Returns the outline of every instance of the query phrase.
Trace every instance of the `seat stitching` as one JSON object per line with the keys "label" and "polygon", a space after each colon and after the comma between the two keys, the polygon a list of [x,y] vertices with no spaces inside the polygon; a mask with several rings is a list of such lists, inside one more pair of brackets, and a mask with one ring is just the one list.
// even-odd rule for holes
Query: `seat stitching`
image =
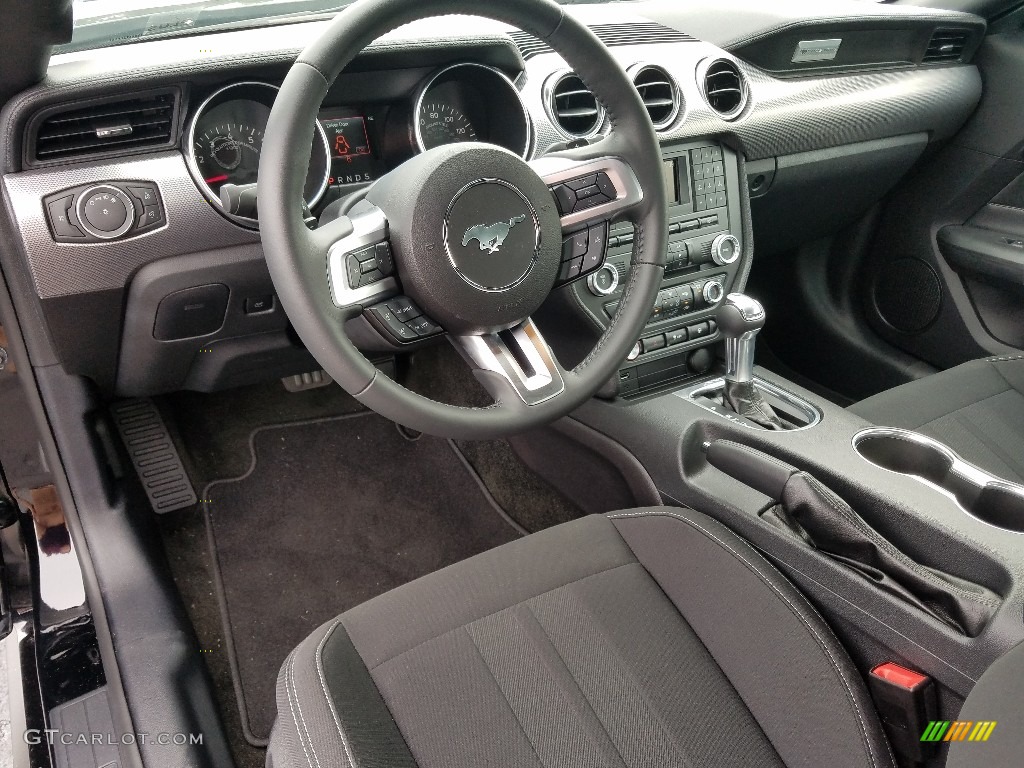
{"label": "seat stitching", "polygon": [[[686,523],[717,543],[745,565],[788,606],[791,612],[814,637],[834,668],[844,688],[855,715],[858,721],[868,756],[873,766],[877,766],[864,719],[851,687],[838,662],[829,649],[824,639],[810,622],[803,616],[781,590],[775,585],[753,564],[713,533],[705,529],[698,523],[677,514],[665,511],[649,512],[621,513],[608,516],[612,519],[657,516],[671,517]],[[807,607],[820,619],[821,617],[805,597],[798,593]],[[838,644],[838,640],[823,619],[823,624]],[[772,564],[766,562],[769,568],[782,575]],[[891,748],[885,741],[891,760],[892,758]]]}
{"label": "seat stitching", "polygon": [[477,622],[544,594],[578,583],[590,578],[627,566],[639,564],[638,560],[634,560],[604,569],[556,586],[525,598],[519,602],[508,605],[487,614],[472,619],[460,625],[446,630],[430,637],[409,648],[381,661],[370,668],[371,672],[405,655],[438,638],[451,633],[468,624]]}
{"label": "seat stitching", "polygon": [[[294,650],[289,656],[285,672],[285,688],[290,710],[296,727],[296,732],[308,764],[311,768],[315,764],[319,768],[319,761],[312,747],[312,740],[298,704],[298,696],[296,687],[294,683],[294,667],[296,654]],[[310,750],[306,748],[306,739],[310,742]],[[310,758],[311,749],[314,757]],[[307,739],[303,738],[304,731]]]}
{"label": "seat stitching", "polygon": [[320,641],[315,652],[315,663],[323,695],[336,726],[348,759],[349,765],[354,767],[356,763],[348,741],[344,734],[341,723],[327,688],[322,663],[322,650],[327,640],[333,633],[342,620],[339,616],[331,625]]}
{"label": "seat stitching", "polygon": [[502,700],[504,700],[509,711],[518,725],[526,741],[537,759],[538,764],[546,768],[546,764],[537,751],[536,747],[529,735],[515,710],[493,672],[467,625],[463,625],[457,628],[463,630],[469,639],[480,660],[501,696]]}

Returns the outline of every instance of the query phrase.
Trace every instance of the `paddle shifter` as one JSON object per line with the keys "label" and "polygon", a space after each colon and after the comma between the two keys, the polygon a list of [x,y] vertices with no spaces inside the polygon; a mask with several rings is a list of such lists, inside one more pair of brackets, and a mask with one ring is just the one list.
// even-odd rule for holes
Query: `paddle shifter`
{"label": "paddle shifter", "polygon": [[729,293],[723,301],[717,313],[717,323],[725,341],[726,363],[724,405],[740,415],[768,429],[782,430],[786,427],[755,385],[753,374],[756,336],[765,323],[765,311],[760,302],[742,293]]}

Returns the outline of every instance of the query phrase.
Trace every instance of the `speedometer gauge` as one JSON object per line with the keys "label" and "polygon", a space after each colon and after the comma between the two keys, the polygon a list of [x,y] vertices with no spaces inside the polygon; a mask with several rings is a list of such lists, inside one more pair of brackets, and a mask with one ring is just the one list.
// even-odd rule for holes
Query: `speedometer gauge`
{"label": "speedometer gauge", "polygon": [[424,148],[428,149],[445,144],[467,141],[477,141],[476,131],[472,123],[461,111],[450,105],[442,102],[422,103],[418,117],[419,134]]}
{"label": "speedometer gauge", "polygon": [[[214,93],[199,107],[190,125],[186,150],[188,164],[197,184],[211,202],[228,217],[237,222],[249,226],[257,224],[254,220],[224,213],[219,191],[225,184],[244,185],[256,183],[265,129],[278,88],[261,82],[245,82],[228,86]],[[310,150],[309,169],[303,191],[304,202],[311,208],[320,200],[327,188],[329,173],[329,150],[323,129],[318,122]]]}
{"label": "speedometer gauge", "polygon": [[531,124],[515,83],[501,70],[482,64],[468,62],[449,65],[434,73],[421,85],[414,98],[409,126],[416,148],[425,152],[438,146],[460,142],[485,142],[504,147],[524,158],[529,155],[531,140]]}

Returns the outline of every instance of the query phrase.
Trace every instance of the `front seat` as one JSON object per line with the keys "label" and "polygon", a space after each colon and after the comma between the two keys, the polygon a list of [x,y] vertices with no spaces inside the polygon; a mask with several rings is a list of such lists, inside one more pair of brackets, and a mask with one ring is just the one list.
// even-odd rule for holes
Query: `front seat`
{"label": "front seat", "polygon": [[1024,354],[977,360],[889,390],[859,402],[850,408],[852,412],[878,425],[910,429],[931,436],[950,447],[966,460],[1004,479],[1024,484]]}
{"label": "front seat", "polygon": [[893,759],[863,682],[846,653],[809,602],[747,543],[710,518],[687,509],[651,508],[580,519],[524,538],[432,574],[365,603],[320,627],[291,653],[278,676],[276,720],[269,743],[268,766],[428,768],[658,766],[796,766],[841,768],[893,766]]}

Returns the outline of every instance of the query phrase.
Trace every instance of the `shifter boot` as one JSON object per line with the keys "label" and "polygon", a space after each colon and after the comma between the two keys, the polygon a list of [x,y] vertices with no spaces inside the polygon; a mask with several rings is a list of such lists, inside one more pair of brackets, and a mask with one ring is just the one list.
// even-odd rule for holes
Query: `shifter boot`
{"label": "shifter boot", "polygon": [[752,381],[744,382],[734,382],[726,379],[724,393],[724,404],[738,414],[750,420],[767,429],[776,430],[784,430],[788,428],[777,415]]}

